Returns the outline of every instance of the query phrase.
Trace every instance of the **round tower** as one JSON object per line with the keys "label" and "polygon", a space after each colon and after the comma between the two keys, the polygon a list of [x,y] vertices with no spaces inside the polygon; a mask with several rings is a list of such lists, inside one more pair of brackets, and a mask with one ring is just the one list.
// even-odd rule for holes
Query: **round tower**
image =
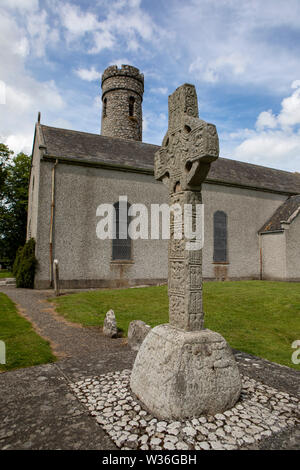
{"label": "round tower", "polygon": [[142,141],[142,104],[144,88],[144,77],[137,68],[129,65],[122,65],[120,69],[115,65],[109,67],[103,72],[102,79],[102,108],[101,135],[106,136]]}

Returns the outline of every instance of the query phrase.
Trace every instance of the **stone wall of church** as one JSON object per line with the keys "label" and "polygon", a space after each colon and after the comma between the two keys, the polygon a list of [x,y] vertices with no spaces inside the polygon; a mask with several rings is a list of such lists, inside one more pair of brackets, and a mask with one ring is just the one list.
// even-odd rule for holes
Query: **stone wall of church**
{"label": "stone wall of church", "polygon": [[[207,279],[259,279],[260,273],[260,265],[259,242],[258,231],[266,221],[285,200],[287,196],[266,192],[227,186],[208,184],[203,184],[203,197],[205,220],[205,235],[203,255],[203,276]],[[213,259],[214,241],[213,216],[216,211],[222,211],[226,213],[227,217],[227,263],[214,263]]]}
{"label": "stone wall of church", "polygon": [[[63,281],[63,287],[97,287],[122,286],[138,284],[154,284],[162,282],[167,279],[167,240],[132,240],[132,262],[112,262],[112,240],[98,240],[96,233],[96,227],[99,219],[96,215],[98,204],[118,202],[119,195],[127,195],[129,203],[144,203],[150,211],[150,203],[162,204],[167,201],[167,191],[164,185],[155,181],[154,177],[150,175],[59,163],[56,169],[55,208],[53,248],[53,257],[58,259],[60,267],[60,276]],[[259,238],[257,232],[276,209],[285,200],[286,196],[260,191],[217,185],[203,184],[203,196],[205,219],[205,235],[203,255],[203,275],[205,279],[259,279],[260,271]],[[49,243],[51,192],[51,169],[55,163],[42,161],[41,166],[37,244],[37,254],[39,265],[36,277],[36,287],[41,288],[49,287],[50,272],[49,257]],[[214,233],[213,228],[213,213],[220,210],[227,213],[227,248],[228,258],[226,263],[214,263],[213,258]]]}
{"label": "stone wall of church", "polygon": [[287,280],[286,245],[286,237],[285,230],[281,232],[274,232],[266,233],[261,235],[262,263],[262,280]]}
{"label": "stone wall of church", "polygon": [[[38,229],[36,233],[36,255],[38,262],[35,278],[35,287],[40,288],[46,288],[50,287],[50,251],[49,247],[50,237],[51,198],[51,171],[54,164],[41,161],[40,164],[39,192],[38,197],[38,214],[37,223]],[[39,283],[41,280],[41,286]]]}
{"label": "stone wall of church", "polygon": [[33,151],[31,169],[29,186],[28,195],[28,206],[27,229],[27,240],[32,237],[36,239],[37,233],[38,210],[39,206],[38,203],[39,197],[40,175],[40,152],[38,146],[38,140],[36,140]]}
{"label": "stone wall of church", "polygon": [[300,281],[300,242],[299,244],[300,238],[300,215],[298,215],[289,226],[289,229],[285,230],[286,234],[286,249],[287,271],[287,275],[288,279],[293,280]]}
{"label": "stone wall of church", "polygon": [[[83,166],[69,165],[59,163],[56,170],[55,209],[53,249],[53,256],[59,260],[60,277],[63,282],[62,287],[88,287],[123,286],[139,284],[154,284],[164,282],[167,276],[167,240],[138,240],[132,241],[132,262],[112,262],[112,240],[98,240],[96,233],[96,226],[100,219],[96,215],[97,207],[104,202],[113,204],[118,201],[120,195],[127,195],[129,204],[142,202],[150,209],[150,204],[155,203],[159,204],[166,199],[166,190],[162,184],[155,181],[153,177],[142,174],[112,171],[99,168],[91,168]],[[35,284],[37,288],[49,287],[49,236],[51,193],[51,169],[54,164],[47,162],[41,162],[41,168],[40,221],[37,242],[37,255],[39,262],[39,267],[36,275]]]}

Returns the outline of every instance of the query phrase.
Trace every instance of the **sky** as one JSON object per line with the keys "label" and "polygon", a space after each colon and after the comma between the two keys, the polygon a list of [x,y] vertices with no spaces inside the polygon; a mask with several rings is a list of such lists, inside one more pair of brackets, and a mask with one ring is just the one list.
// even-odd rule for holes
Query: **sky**
{"label": "sky", "polygon": [[167,129],[168,115],[168,95],[185,82],[195,84],[198,97],[200,118],[217,125],[220,142],[220,156],[289,171],[300,171],[300,0],[0,0],[0,140],[16,152],[31,153],[35,123],[40,110],[42,124],[100,134],[101,120],[101,73],[111,64],[129,64],[138,67],[145,77],[145,89],[143,105],[143,141],[160,145]]}

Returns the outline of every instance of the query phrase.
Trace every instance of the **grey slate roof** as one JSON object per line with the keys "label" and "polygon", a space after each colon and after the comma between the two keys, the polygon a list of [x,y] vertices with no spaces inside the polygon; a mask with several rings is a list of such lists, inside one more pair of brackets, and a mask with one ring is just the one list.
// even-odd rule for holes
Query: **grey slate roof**
{"label": "grey slate roof", "polygon": [[282,230],[281,225],[281,221],[287,221],[290,217],[300,206],[300,194],[293,196],[289,197],[274,213],[271,218],[267,221],[259,231],[259,233],[266,232],[270,232],[275,231]]}
{"label": "grey slate roof", "polygon": [[158,150],[158,146],[147,144],[137,141],[113,138],[99,135],[70,130],[60,129],[52,127],[41,125],[42,130],[45,143],[47,149],[46,153],[52,156],[61,157],[68,157],[75,160],[81,159],[92,162],[101,162],[119,165],[123,165],[145,169],[153,170],[154,153]]}
{"label": "grey slate roof", "polygon": [[[40,125],[46,148],[46,154],[55,157],[62,157],[76,161],[83,160],[90,163],[103,163],[153,171],[155,152],[160,148],[158,146],[137,141],[114,138],[93,134]],[[247,163],[224,158],[220,158],[212,164],[206,181],[229,185],[235,185],[268,190],[290,194],[300,194],[300,175],[298,174]]]}

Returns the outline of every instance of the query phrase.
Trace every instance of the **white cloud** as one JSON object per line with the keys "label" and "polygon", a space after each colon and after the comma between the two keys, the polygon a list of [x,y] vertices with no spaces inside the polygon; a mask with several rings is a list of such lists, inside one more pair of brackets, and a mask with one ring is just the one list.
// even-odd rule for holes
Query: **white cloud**
{"label": "white cloud", "polygon": [[94,33],[94,43],[93,47],[90,48],[88,52],[91,54],[96,54],[100,52],[105,49],[112,49],[115,44],[115,38],[111,32],[109,31],[102,31],[98,32],[98,31]]}
{"label": "white cloud", "polygon": [[0,81],[0,103],[1,105],[5,105],[6,103],[6,84],[2,81]]}
{"label": "white cloud", "polygon": [[264,165],[271,166],[292,171],[300,170],[300,136],[299,132],[290,135],[280,131],[275,132],[273,131],[264,132],[258,133],[251,138],[244,141],[235,149],[234,156],[236,159]]}
{"label": "white cloud", "polygon": [[7,135],[5,138],[5,144],[11,149],[13,149],[16,154],[23,152],[27,154],[31,153],[33,141],[33,137],[31,133],[24,134],[20,133],[15,133],[13,134]]}
{"label": "white cloud", "polygon": [[28,35],[30,41],[30,45],[31,53],[33,53],[40,58],[45,56],[46,51],[46,47],[50,45],[53,46],[58,42],[59,38],[59,33],[58,29],[53,27],[49,25],[47,12],[45,10],[41,10],[30,14],[26,17],[26,24]]}
{"label": "white cloud", "polygon": [[38,82],[30,77],[24,75],[22,84],[18,83],[6,86],[6,101],[5,105],[1,105],[0,128],[0,141],[5,143],[16,152],[23,151],[27,153],[31,152],[33,139],[34,127],[38,110],[42,110],[42,113],[48,114],[50,110],[58,113],[64,106],[64,102],[58,91],[54,82]]}
{"label": "white cloud", "polygon": [[265,111],[259,114],[256,124],[256,127],[259,129],[280,127],[285,129],[286,128],[300,124],[300,80],[297,80],[292,83],[291,88],[295,90],[290,96],[283,99],[281,103],[281,109],[277,117],[272,112],[272,110]]}
{"label": "white cloud", "polygon": [[21,112],[21,113],[30,109],[33,103],[33,97],[29,95],[31,94],[25,92],[25,91],[15,87],[10,86],[6,86],[6,105],[8,110]]}
{"label": "white cloud", "polygon": [[[0,71],[0,80],[6,84],[8,91],[4,114],[1,104],[0,127],[3,137],[23,146],[27,136],[33,135],[33,124],[40,109],[43,117],[51,115],[51,123],[69,122],[71,127],[81,130],[98,126],[100,98],[81,94],[73,87],[74,71],[80,78],[91,82],[100,78],[100,69],[109,65],[107,57],[124,57],[110,62],[118,65],[132,63],[142,67],[153,99],[145,97],[145,140],[160,144],[167,125],[167,116],[160,111],[167,109],[167,100],[162,98],[185,80],[210,83],[200,88],[199,99],[204,102],[213,122],[213,114],[227,126],[227,135],[223,135],[221,146],[226,147],[232,156],[264,164],[293,167],[298,165],[300,109],[300,64],[295,38],[299,32],[300,0],[253,0],[249,2],[234,0],[176,0],[148,5],[140,0],[91,0],[83,2],[68,0],[0,0],[1,19],[0,40],[0,63],[5,64]],[[268,104],[276,93],[282,98],[281,109],[275,113],[270,104],[258,115],[253,129],[242,129],[231,132],[239,118],[248,119],[251,112],[246,103],[249,89],[253,97],[258,87],[268,94]],[[64,95],[46,75],[50,68],[43,65],[51,66],[60,83],[69,79],[70,85]],[[233,108],[237,96],[244,96],[245,104],[245,115],[239,104],[237,113]],[[90,54],[98,54],[97,60],[86,64],[83,54],[90,59]],[[222,103],[218,102],[223,91],[227,95]],[[55,55],[47,52],[56,45]],[[216,90],[211,102],[207,96]],[[64,63],[73,59],[77,65]],[[68,66],[72,74],[68,77],[66,71]],[[292,81],[292,92],[286,92]],[[35,78],[34,73],[44,77]],[[286,40],[294,35],[293,41]],[[35,66],[29,69],[35,59]]]}
{"label": "white cloud", "polygon": [[211,83],[218,81],[218,76],[216,70],[217,69],[212,68],[210,64],[209,63],[205,63],[202,58],[198,57],[190,64],[189,69],[189,71],[195,78],[204,80],[205,81]]}
{"label": "white cloud", "polygon": [[84,69],[82,68],[75,70],[75,73],[83,80],[90,81],[88,82],[94,81],[100,79],[102,74],[96,70],[94,66],[93,66],[89,69]]}
{"label": "white cloud", "polygon": [[121,0],[111,3],[101,2],[101,8],[97,9],[97,14],[91,11],[83,11],[79,6],[69,3],[64,4],[61,8],[57,5],[56,9],[59,16],[69,44],[76,40],[78,45],[80,39],[84,37],[92,46],[87,50],[91,54],[97,54],[106,49],[112,50],[124,44],[127,50],[134,51],[140,50],[142,41],[150,41],[157,42],[161,32],[145,10],[141,8],[140,1],[136,0]]}
{"label": "white cloud", "polygon": [[167,95],[168,93],[168,88],[166,87],[153,87],[150,89],[150,93],[158,94],[163,95]]}
{"label": "white cloud", "polygon": [[88,12],[83,12],[80,7],[70,3],[66,3],[58,7],[63,25],[71,35],[81,36],[88,32],[93,32],[99,27],[99,23],[95,14]]}
{"label": "white cloud", "polygon": [[261,112],[257,119],[256,124],[256,128],[259,129],[264,129],[265,127],[269,128],[273,128],[277,127],[278,123],[277,122],[276,116],[273,115],[272,110],[268,110],[268,111]]}
{"label": "white cloud", "polygon": [[[278,117],[278,122],[282,127],[291,126],[295,125],[300,124],[300,87],[295,89],[295,90],[291,96],[286,98],[282,102],[282,109]],[[299,83],[300,86],[300,80]]]}
{"label": "white cloud", "polygon": [[300,75],[300,65],[296,45],[299,32],[300,2],[296,0],[272,0],[244,2],[237,0],[192,0],[184,2],[175,0],[165,19],[167,32],[175,29],[176,35],[168,45],[169,52],[173,55],[175,50],[180,56],[180,62],[184,64],[183,71],[189,70],[193,79],[213,83],[228,83],[254,87],[262,87],[278,94],[284,93],[294,77]]}
{"label": "white cloud", "polygon": [[12,9],[16,9],[26,11],[33,11],[37,9],[39,5],[39,0],[1,0],[1,7],[9,8]]}
{"label": "white cloud", "polygon": [[116,59],[111,61],[108,65],[118,65],[116,66],[120,67],[124,64],[130,65],[131,61],[129,59],[125,58],[120,58],[122,59]]}
{"label": "white cloud", "polygon": [[14,50],[15,54],[22,56],[20,57],[25,57],[29,54],[30,50],[30,47],[28,39],[25,37],[23,37],[19,39],[21,40],[16,41]]}
{"label": "white cloud", "polygon": [[300,80],[297,80],[293,81],[293,82],[291,86],[292,89],[299,88],[300,86]]}
{"label": "white cloud", "polygon": [[207,82],[213,83],[218,81],[225,76],[229,77],[242,75],[246,68],[246,60],[245,58],[235,54],[231,54],[229,55],[216,57],[214,60],[209,60],[205,61],[202,57],[198,57],[191,63],[189,67],[189,71],[192,75],[197,76],[198,79],[201,79]]}
{"label": "white cloud", "polygon": [[[272,110],[265,111],[259,114],[256,123],[256,130],[246,130],[231,135],[232,140],[239,137],[241,141],[234,149],[232,156],[239,160],[243,160],[255,163],[285,169],[291,171],[300,171],[300,79],[293,82],[292,87],[295,91],[290,96],[283,99],[281,103],[281,109],[278,115],[273,114]],[[298,83],[299,88],[295,88],[295,83]]]}
{"label": "white cloud", "polygon": [[[0,39],[0,63],[6,65],[0,68],[0,80],[5,84],[6,94],[6,104],[1,105],[0,124],[0,141],[7,143],[13,150],[31,152],[35,120],[39,110],[43,113],[58,113],[64,106],[64,101],[53,80],[41,81],[31,76],[26,66],[26,62],[32,49],[31,44],[32,37],[26,28],[27,20],[33,12],[25,10],[20,16],[8,9],[4,10],[1,2],[0,11],[1,20]],[[47,17],[41,14],[42,22],[47,22]]]}
{"label": "white cloud", "polygon": [[[57,112],[64,108],[65,102],[54,81],[51,80],[46,82],[38,82],[37,87],[34,94],[35,102],[36,104],[40,104],[39,103],[48,108],[52,108]],[[32,88],[30,86],[30,92],[32,92]]]}

